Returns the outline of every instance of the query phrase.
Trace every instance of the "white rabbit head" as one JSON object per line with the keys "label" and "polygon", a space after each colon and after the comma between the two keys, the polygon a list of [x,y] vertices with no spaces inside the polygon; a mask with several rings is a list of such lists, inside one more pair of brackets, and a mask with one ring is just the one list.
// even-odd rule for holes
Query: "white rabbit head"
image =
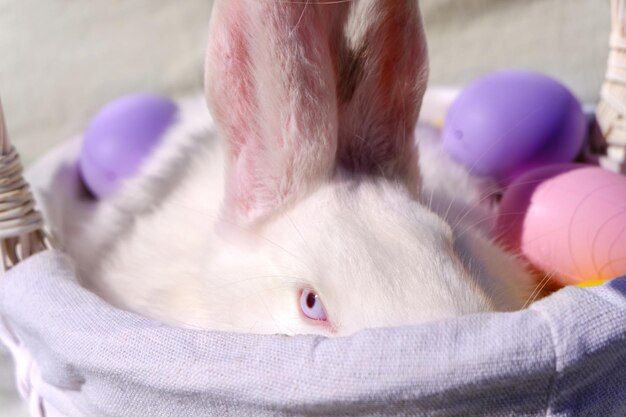
{"label": "white rabbit head", "polygon": [[493,309],[505,310],[522,307],[529,286],[521,266],[479,233],[460,233],[420,201],[421,184],[414,130],[427,80],[427,50],[418,4],[416,0],[364,0],[348,2],[257,0],[216,0],[212,17],[206,75],[208,103],[226,146],[226,181],[219,236],[207,261],[206,293],[212,294],[207,313],[215,321],[229,321],[227,328],[264,332],[346,334],[367,327],[411,324]]}

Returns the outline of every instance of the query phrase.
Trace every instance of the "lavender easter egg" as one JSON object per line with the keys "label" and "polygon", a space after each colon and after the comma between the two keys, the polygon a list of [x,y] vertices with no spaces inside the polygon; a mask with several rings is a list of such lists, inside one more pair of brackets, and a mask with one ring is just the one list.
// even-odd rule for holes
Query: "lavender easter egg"
{"label": "lavender easter egg", "polygon": [[89,190],[98,198],[105,198],[113,194],[124,180],[136,174],[142,163],[160,141],[168,127],[173,123],[177,113],[177,105],[167,98],[150,94],[134,94],[113,101],[98,112],[89,125],[84,134],[79,166],[83,181]]}
{"label": "lavender easter egg", "polygon": [[610,279],[626,275],[626,178],[595,166],[579,164],[558,164],[529,171],[515,179],[506,191],[501,202],[497,228],[502,243],[509,249],[520,253],[533,265],[548,274],[554,273],[553,281],[562,285],[577,284],[581,282]]}
{"label": "lavender easter egg", "polygon": [[586,121],[580,104],[570,91],[554,79],[537,73],[525,71],[503,71],[479,79],[463,90],[451,106],[447,114],[443,131],[444,148],[456,159],[475,173],[492,177],[504,184],[508,183],[516,176],[530,169],[552,163],[571,162],[581,149],[585,135]]}

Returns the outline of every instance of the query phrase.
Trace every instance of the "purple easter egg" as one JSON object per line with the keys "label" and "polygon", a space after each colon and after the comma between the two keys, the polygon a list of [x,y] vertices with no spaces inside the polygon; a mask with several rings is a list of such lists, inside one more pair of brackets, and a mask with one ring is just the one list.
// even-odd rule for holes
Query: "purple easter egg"
{"label": "purple easter egg", "polygon": [[506,185],[515,177],[533,168],[548,164],[572,162],[581,149],[586,131],[586,120],[579,102],[567,88],[552,78],[533,72],[515,70],[500,72],[480,78],[463,90],[448,111],[443,132],[444,148],[457,160],[478,174],[492,177]]}
{"label": "purple easter egg", "polygon": [[170,100],[161,96],[149,94],[134,94],[120,98],[110,103],[97,113],[84,133],[79,165],[82,178],[88,189],[98,198],[105,198],[113,194],[124,180],[136,174],[141,164],[159,142],[167,129],[173,122],[177,113],[177,106]]}

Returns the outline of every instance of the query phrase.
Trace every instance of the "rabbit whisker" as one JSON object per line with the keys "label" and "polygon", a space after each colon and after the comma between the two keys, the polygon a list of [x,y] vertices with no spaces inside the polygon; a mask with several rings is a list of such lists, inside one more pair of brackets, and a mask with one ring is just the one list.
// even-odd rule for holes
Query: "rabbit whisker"
{"label": "rabbit whisker", "polygon": [[[494,147],[502,141],[506,139],[507,134],[513,131],[518,128],[521,124],[535,114],[539,112],[543,108],[538,108],[528,113],[525,117],[524,115],[519,121],[506,131],[489,146],[483,153],[480,157],[476,159],[472,165],[467,169],[467,174],[471,176],[474,172],[477,165]],[[451,199],[448,207],[443,218],[446,219],[452,206],[457,198],[455,194]]]}
{"label": "rabbit whisker", "polygon": [[[210,287],[213,290],[220,290],[235,285],[254,281],[259,280],[277,278],[283,279],[287,279],[283,288],[292,288],[301,286],[306,285],[306,281],[298,277],[279,274],[274,275],[257,275],[250,277],[243,278],[235,281],[231,281],[224,284]],[[275,289],[279,289],[276,286]]]}
{"label": "rabbit whisker", "polygon": [[[304,4],[304,6],[301,13],[299,18],[295,25],[292,29],[290,35],[290,36],[294,36],[293,35],[299,26],[303,18],[309,4],[309,0],[307,0]],[[295,4],[297,3],[293,3],[291,4]]]}
{"label": "rabbit whisker", "polygon": [[289,213],[286,213],[286,216],[289,221],[303,243],[309,251],[311,253],[313,253],[313,251],[306,240],[305,239],[300,230],[296,225]]}
{"label": "rabbit whisker", "polygon": [[327,5],[340,4],[349,3],[355,0],[308,0],[304,1],[292,0],[275,0],[280,3],[297,4],[302,4],[323,5]]}
{"label": "rabbit whisker", "polygon": [[612,259],[608,261],[599,269],[598,274],[600,276],[605,276],[604,272],[606,268],[611,268],[612,273],[609,275],[611,278],[619,276],[618,275],[618,274],[613,268],[614,264],[626,260],[626,256],[621,257],[613,258]]}
{"label": "rabbit whisker", "polygon": [[616,247],[620,237],[626,233],[626,227],[625,225],[617,235],[615,239],[609,248],[609,256],[612,260],[613,258],[613,252]]}
{"label": "rabbit whisker", "polygon": [[475,160],[473,164],[469,167],[468,172],[469,175],[472,175],[478,163],[497,145],[501,142],[506,139],[507,135],[515,130],[527,120],[536,114],[544,110],[544,107],[539,107],[534,110],[527,113],[528,114],[520,118],[518,122],[513,125],[507,130],[490,145],[483,153],[479,158]]}
{"label": "rabbit whisker", "polygon": [[[474,222],[467,225],[461,230],[455,233],[455,236],[457,239],[463,236],[467,233],[475,229],[475,227],[487,221],[492,219],[498,215],[492,214],[490,215],[484,216],[479,218]],[[458,224],[457,227],[459,226]]]}
{"label": "rabbit whisker", "polygon": [[[587,201],[593,197],[595,193],[597,193],[614,186],[614,184],[608,184],[598,188],[587,194],[578,204],[575,208],[570,218],[568,226],[568,249],[571,261],[580,277],[585,275],[581,271],[580,266],[575,255],[574,241],[573,233],[575,220],[577,220],[577,215],[579,211]],[[594,246],[592,246],[592,257],[594,254],[595,240],[600,232],[604,225],[599,228],[595,237],[594,238]],[[611,219],[608,219],[607,222],[608,223]],[[594,265],[595,268],[595,262]]]}
{"label": "rabbit whisker", "polygon": [[531,304],[540,296],[541,292],[549,282],[555,274],[555,271],[545,275],[538,285],[537,285],[524,304],[522,310],[526,308]]}
{"label": "rabbit whisker", "polygon": [[223,216],[219,216],[211,215],[205,211],[176,202],[179,208],[180,208],[205,214],[209,218],[235,227],[242,231],[244,231],[249,234],[263,240],[268,243],[282,250],[289,255],[302,264],[311,272],[311,269],[307,262],[302,259],[284,247],[265,236],[251,229],[245,227],[233,221],[225,219]]}
{"label": "rabbit whisker", "polygon": [[[482,203],[490,199],[494,196],[499,194],[502,191],[498,189],[488,193],[475,203],[467,209],[465,211],[463,215],[455,219],[455,224],[454,228],[463,221],[466,216],[470,213],[473,208],[478,207]],[[508,189],[512,189],[514,187],[523,187],[529,185],[539,184],[544,180],[538,179],[536,180],[530,180],[516,183],[509,186]]]}

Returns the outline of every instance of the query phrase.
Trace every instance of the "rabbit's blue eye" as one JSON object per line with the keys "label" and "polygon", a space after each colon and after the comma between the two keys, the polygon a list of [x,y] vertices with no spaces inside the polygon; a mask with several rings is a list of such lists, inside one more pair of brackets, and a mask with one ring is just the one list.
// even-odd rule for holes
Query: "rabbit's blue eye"
{"label": "rabbit's blue eye", "polygon": [[326,321],[327,317],[325,309],[320,298],[313,290],[309,289],[305,289],[301,291],[300,302],[300,306],[303,313],[306,317],[315,320],[322,321]]}

